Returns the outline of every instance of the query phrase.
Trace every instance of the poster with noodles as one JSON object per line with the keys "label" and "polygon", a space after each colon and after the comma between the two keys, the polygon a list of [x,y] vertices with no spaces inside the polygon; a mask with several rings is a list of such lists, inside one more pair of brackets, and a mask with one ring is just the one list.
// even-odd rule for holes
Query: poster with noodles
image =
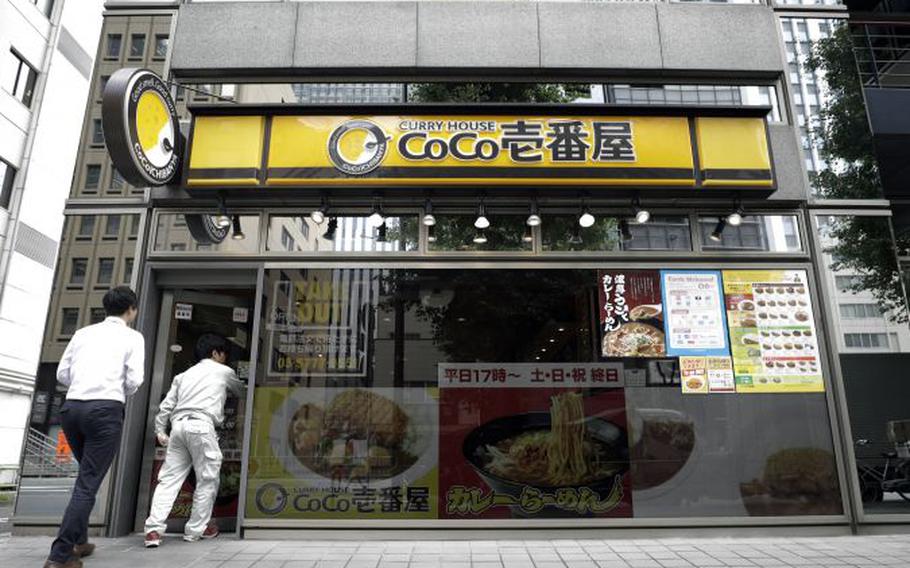
{"label": "poster with noodles", "polygon": [[602,270],[598,272],[599,319],[602,337],[600,354],[604,357],[634,357],[653,358],[667,355],[664,327],[664,311],[661,295],[660,272],[653,270]]}
{"label": "poster with noodles", "polygon": [[554,387],[552,383],[495,387],[456,382],[440,385],[439,517],[456,519],[632,517],[632,503],[624,390],[615,388]]}

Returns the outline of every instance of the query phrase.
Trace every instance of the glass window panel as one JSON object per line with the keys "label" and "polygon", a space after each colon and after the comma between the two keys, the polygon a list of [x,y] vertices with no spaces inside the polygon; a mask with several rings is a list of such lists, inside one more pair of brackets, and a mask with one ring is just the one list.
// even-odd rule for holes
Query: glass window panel
{"label": "glass window panel", "polygon": [[0,86],[26,107],[30,107],[37,78],[37,71],[21,56],[11,49],[0,67]]}
{"label": "glass window panel", "polygon": [[123,269],[123,275],[122,282],[127,285],[131,282],[134,265],[134,258],[126,258],[124,262]]}
{"label": "glass window panel", "polygon": [[94,235],[95,220],[95,216],[92,215],[80,216],[79,228],[77,235],[78,238],[90,238]]}
{"label": "glass window panel", "polygon": [[17,170],[12,165],[1,159],[0,160],[0,208],[8,209],[9,207],[12,196],[13,184]]}
{"label": "glass window panel", "polygon": [[109,215],[106,217],[105,230],[105,237],[113,237],[115,238],[119,236],[121,223],[121,215]]}
{"label": "glass window panel", "polygon": [[122,34],[107,34],[106,51],[106,57],[110,59],[115,59],[120,57],[122,41]]}
{"label": "glass window panel", "polygon": [[98,258],[98,270],[96,278],[96,285],[109,285],[113,282],[114,264],[114,258]]}
{"label": "glass window panel", "polygon": [[[261,467],[251,469],[249,518],[466,519],[628,516],[654,518],[837,515],[843,514],[825,393],[755,394],[739,396],[686,396],[680,391],[678,363],[672,358],[615,358],[624,365],[625,388],[582,387],[584,365],[602,365],[598,291],[601,273],[592,269],[403,269],[354,267],[342,269],[286,268],[265,271],[262,350],[256,375],[250,455]],[[554,414],[551,397],[577,406],[590,435],[585,462],[592,472],[584,487],[600,501],[620,478],[623,498],[598,512],[561,510],[554,506],[522,511],[518,497],[526,487],[550,494],[554,487],[579,490],[572,482],[528,481],[551,476],[545,450]],[[464,496],[474,494],[517,500],[515,506],[486,506]],[[318,508],[325,494],[351,505],[346,512],[327,512]],[[520,388],[502,388],[527,370],[529,384]],[[603,448],[602,432],[613,432],[612,445]],[[306,501],[281,498],[286,494],[312,497]]]}
{"label": "glass window panel", "polygon": [[541,227],[542,251],[559,251],[684,250],[691,250],[691,241],[687,217],[652,216],[648,223],[640,224],[629,218],[596,216],[594,225],[586,228],[580,227],[577,215],[545,215]]}
{"label": "glass window panel", "polygon": [[145,48],[145,34],[132,34],[130,40],[130,58],[140,58],[144,56]]}
{"label": "glass window panel", "polygon": [[779,252],[797,252],[802,250],[799,236],[797,216],[784,215],[743,215],[741,224],[737,227],[725,222],[721,228],[719,217],[700,217],[699,222],[702,239],[703,250],[752,251]]}
{"label": "glass window panel", "polygon": [[91,141],[93,145],[97,145],[99,146],[104,144],[104,136],[101,118],[97,118],[92,120],[92,135]]}
{"label": "glass window panel", "polygon": [[386,216],[382,224],[375,226],[369,221],[367,216],[350,216],[328,217],[321,223],[315,223],[307,213],[296,216],[270,216],[267,246],[268,251],[297,252],[355,253],[360,252],[403,252],[418,250],[419,235],[418,218],[414,216]]}
{"label": "glass window panel", "polygon": [[79,320],[79,308],[63,308],[61,313],[60,336],[72,336],[78,328]]}
{"label": "glass window panel", "polygon": [[188,216],[181,213],[163,213],[158,216],[153,249],[157,251],[193,252],[246,253],[259,252],[259,217],[255,215],[238,215],[240,233],[235,232],[233,225],[219,232],[215,227],[215,218],[210,215],[197,214],[190,223]]}
{"label": "glass window panel", "polygon": [[155,37],[154,58],[165,58],[167,54],[169,39],[168,35],[156,35]]}
{"label": "glass window panel", "polygon": [[96,164],[91,164],[86,166],[85,189],[89,190],[98,188],[101,174],[101,166]]}
{"label": "glass window panel", "polygon": [[457,215],[435,214],[437,222],[429,233],[429,251],[465,252],[470,251],[532,251],[533,244],[529,237],[529,227],[525,224],[526,216],[508,215],[497,215],[489,210],[485,213],[491,225],[483,230],[475,228],[476,215],[472,214]]}
{"label": "glass window panel", "polygon": [[91,308],[90,315],[90,323],[93,324],[98,323],[106,319],[106,311],[102,308]]}
{"label": "glass window panel", "polygon": [[643,104],[686,104],[710,106],[722,105],[745,106],[772,106],[768,119],[773,122],[780,122],[782,118],[779,107],[776,87],[772,85],[749,85],[745,86],[729,85],[651,85],[609,84],[605,87],[608,102],[620,104],[634,103]]}
{"label": "glass window panel", "polygon": [[69,282],[70,285],[82,285],[85,283],[86,271],[87,271],[88,259],[84,258],[73,258],[71,262],[71,266]]}
{"label": "glass window panel", "polygon": [[112,165],[110,169],[111,173],[111,176],[109,188],[112,192],[118,193],[122,191],[126,185],[125,181],[121,174]]}

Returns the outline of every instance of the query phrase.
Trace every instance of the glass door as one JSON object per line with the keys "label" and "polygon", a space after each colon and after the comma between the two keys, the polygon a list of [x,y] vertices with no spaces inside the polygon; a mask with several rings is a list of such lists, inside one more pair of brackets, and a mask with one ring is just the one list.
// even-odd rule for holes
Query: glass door
{"label": "glass door", "polygon": [[[148,512],[152,493],[157,483],[157,474],[163,463],[166,450],[154,441],[154,418],[160,402],[166,395],[175,376],[187,370],[196,363],[194,352],[196,342],[203,333],[221,334],[231,342],[230,366],[235,369],[239,378],[245,383],[249,376],[254,295],[253,289],[174,289],[163,292],[153,369],[142,480],[136,518],[136,527],[141,527]],[[228,393],[224,423],[217,429],[223,456],[220,483],[212,518],[222,531],[235,531],[241,473],[243,433],[244,401]],[[191,510],[195,478],[192,472],[184,484],[172,509],[168,524],[168,532],[181,532]]]}

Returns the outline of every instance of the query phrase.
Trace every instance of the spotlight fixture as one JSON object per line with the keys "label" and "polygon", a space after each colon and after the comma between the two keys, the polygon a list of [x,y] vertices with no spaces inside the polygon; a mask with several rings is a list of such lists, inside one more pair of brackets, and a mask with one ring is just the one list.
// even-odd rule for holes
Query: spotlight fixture
{"label": "spotlight fixture", "polygon": [[435,233],[435,226],[430,226],[429,225],[428,230],[427,239],[428,243],[435,243],[437,239]]}
{"label": "spotlight fixture", "polygon": [[530,209],[530,213],[525,223],[530,227],[541,226],[542,220],[539,214],[538,204],[536,199],[531,201]]}
{"label": "spotlight fixture", "polygon": [[484,244],[488,242],[487,236],[486,236],[484,231],[482,229],[477,232],[473,238],[473,243],[478,244]]}
{"label": "spotlight fixture", "polygon": [[579,226],[574,226],[570,235],[567,242],[572,245],[579,245],[584,243],[581,237],[580,230]]}
{"label": "spotlight fixture", "polygon": [[384,217],[382,213],[382,207],[380,198],[376,198],[374,201],[372,210],[371,214],[367,219],[367,224],[372,227],[379,227],[384,221]]}
{"label": "spotlight fixture", "polygon": [[596,221],[595,217],[590,212],[587,207],[588,206],[583,206],[582,211],[578,219],[578,224],[584,228],[588,228],[594,225]]}
{"label": "spotlight fixture", "polygon": [[744,211],[739,201],[737,199],[734,210],[726,217],[726,223],[732,226],[737,226],[741,225]]}
{"label": "spotlight fixture", "polygon": [[649,211],[641,207],[640,201],[638,197],[636,197],[633,203],[635,214],[635,221],[640,224],[646,224],[650,219],[651,215]]}
{"label": "spotlight fixture", "polygon": [[232,221],[232,239],[237,240],[241,240],[245,239],[245,235],[242,230],[241,223],[239,215],[234,215]]}
{"label": "spotlight fixture", "polygon": [[718,242],[722,241],[722,234],[728,222],[726,218],[720,217],[713,231],[709,237],[711,241]]}
{"label": "spotlight fixture", "polygon": [[387,234],[388,230],[387,225],[384,221],[382,224],[378,226],[377,231],[376,242],[384,243],[387,242]]}
{"label": "spotlight fixture", "polygon": [[478,207],[477,212],[477,216],[474,222],[475,228],[482,230],[487,228],[490,226],[490,222],[486,215],[485,205],[482,197],[481,201]]}
{"label": "spotlight fixture", "polygon": [[338,224],[337,218],[333,217],[328,220],[326,231],[323,233],[323,237],[327,240],[334,240]]}
{"label": "spotlight fixture", "polygon": [[433,213],[432,203],[430,199],[427,199],[425,203],[424,214],[422,221],[425,226],[431,227],[436,224],[436,219]]}
{"label": "spotlight fixture", "polygon": [[219,228],[225,229],[231,226],[232,222],[231,217],[227,215],[225,200],[222,194],[219,193],[218,198],[218,214],[214,218],[215,225]]}
{"label": "spotlight fixture", "polygon": [[628,221],[625,219],[621,219],[619,222],[619,228],[622,241],[626,242],[631,241],[633,237]]}
{"label": "spotlight fixture", "polygon": [[314,210],[310,214],[310,218],[314,223],[318,224],[322,224],[325,220],[328,210],[327,198],[323,197],[319,208]]}
{"label": "spotlight fixture", "polygon": [[526,243],[529,243],[533,242],[533,235],[531,226],[527,226],[525,231],[522,237],[522,241]]}

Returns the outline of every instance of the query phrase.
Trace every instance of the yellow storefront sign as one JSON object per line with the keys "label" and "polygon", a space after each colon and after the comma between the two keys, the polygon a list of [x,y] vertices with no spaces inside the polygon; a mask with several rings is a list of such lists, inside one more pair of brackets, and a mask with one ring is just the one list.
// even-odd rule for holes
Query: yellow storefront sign
{"label": "yellow storefront sign", "polygon": [[283,187],[340,186],[392,187],[397,186],[552,186],[731,187],[774,188],[774,182],[765,121],[760,117],[639,116],[456,115],[416,115],[340,116],[245,114],[200,114],[195,115],[191,137],[186,185],[193,187],[240,186]]}

